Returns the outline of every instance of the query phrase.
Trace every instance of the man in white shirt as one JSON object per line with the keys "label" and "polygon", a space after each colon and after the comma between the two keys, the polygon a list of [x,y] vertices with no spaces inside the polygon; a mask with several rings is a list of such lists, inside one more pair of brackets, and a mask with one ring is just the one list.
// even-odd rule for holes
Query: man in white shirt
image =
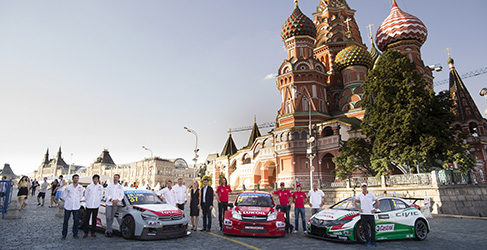
{"label": "man in white shirt", "polygon": [[[360,213],[361,220],[365,228],[370,228],[370,234],[368,233],[365,234],[367,242],[366,241],[366,246],[372,245],[376,247],[375,230],[375,218],[374,214],[378,208],[380,204],[376,197],[373,193],[368,192],[367,187],[367,183],[362,183],[361,187],[363,191],[357,195],[353,203]],[[356,204],[360,202],[360,207]],[[374,206],[374,201],[375,203],[375,209]]]}
{"label": "man in white shirt", "polygon": [[183,180],[184,179],[180,178],[178,180],[177,186],[176,184],[173,188],[175,193],[175,198],[176,204],[179,209],[184,210],[184,207],[187,201],[187,195],[188,197],[187,188],[184,184],[183,186]]}
{"label": "man in white shirt", "polygon": [[[87,237],[89,232],[89,228],[91,229],[91,236],[96,237],[95,230],[96,232],[97,215],[101,200],[103,197],[103,186],[99,183],[99,179],[100,179],[99,175],[95,175],[92,177],[93,183],[88,185],[86,189],[84,194],[86,203],[86,211],[83,220],[83,226],[84,234],[83,238]],[[92,217],[91,223],[91,227],[89,227],[89,220],[91,215],[91,219]]]}
{"label": "man in white shirt", "polygon": [[115,214],[119,212],[119,207],[123,205],[122,201],[124,197],[123,187],[119,184],[120,176],[119,174],[115,174],[113,178],[113,184],[108,185],[107,189],[106,202],[106,220],[107,228],[105,234],[106,237],[111,237],[113,233],[112,227]]}
{"label": "man in white shirt", "polygon": [[[44,177],[44,181],[41,185],[41,189],[40,189],[38,194],[37,196],[38,206],[44,206],[45,200],[45,195],[47,191],[47,189],[49,185],[47,182],[47,177]],[[42,197],[42,205],[40,201],[40,200]]]}
{"label": "man in white shirt", "polygon": [[318,186],[315,182],[313,185],[313,189],[309,191],[308,196],[308,202],[310,203],[311,207],[312,215],[316,214],[316,213],[320,212],[320,211],[322,207],[325,195],[324,194],[322,191],[323,190],[318,189]]}
{"label": "man in white shirt", "polygon": [[167,187],[160,190],[157,194],[159,197],[167,202],[167,204],[171,205],[176,207],[176,194],[174,189],[172,186],[172,182],[173,181],[169,180],[167,182]]}
{"label": "man in white shirt", "polygon": [[73,214],[73,238],[77,239],[78,237],[79,212],[80,206],[80,202],[83,196],[84,188],[78,184],[79,179],[79,175],[75,174],[72,177],[73,183],[67,186],[64,190],[62,194],[62,199],[65,203],[64,204],[64,209],[65,209],[63,226],[62,233],[62,239],[64,240],[67,235],[68,224],[71,213]]}

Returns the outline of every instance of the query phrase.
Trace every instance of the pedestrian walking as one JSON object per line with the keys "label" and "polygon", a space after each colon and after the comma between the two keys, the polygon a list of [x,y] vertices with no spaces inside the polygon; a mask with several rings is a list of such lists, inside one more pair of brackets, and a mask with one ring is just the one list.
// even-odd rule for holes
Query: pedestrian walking
{"label": "pedestrian walking", "polygon": [[173,188],[175,193],[175,199],[176,205],[179,209],[184,210],[184,207],[187,201],[188,195],[187,187],[184,185],[183,184],[183,179],[179,177],[178,182]]}
{"label": "pedestrian walking", "polygon": [[219,221],[220,231],[224,230],[223,229],[223,225],[224,215],[225,212],[228,208],[229,195],[232,191],[230,187],[227,183],[227,179],[223,176],[221,180],[221,185],[217,187],[216,196],[217,196],[218,206],[218,211]]}
{"label": "pedestrian walking", "polygon": [[27,205],[26,200],[27,200],[30,186],[30,183],[27,176],[23,176],[18,183],[18,191],[17,195],[19,203],[20,209],[21,211]]}
{"label": "pedestrian walking", "polygon": [[164,188],[157,193],[158,196],[162,199],[166,201],[166,203],[172,206],[176,207],[176,196],[174,188],[172,186],[172,182],[171,180],[167,180],[167,187]]}
{"label": "pedestrian walking", "polygon": [[[51,199],[49,208],[53,208],[57,206],[58,204],[58,202],[56,198],[56,194],[59,187],[59,183],[57,179],[55,179],[52,183],[51,181],[51,185],[49,189],[51,190]],[[55,205],[55,206],[53,205],[54,203]]]}
{"label": "pedestrian walking", "polygon": [[35,178],[32,182],[31,188],[32,192],[31,194],[33,198],[34,197],[35,197],[36,188],[40,185],[39,184]]}
{"label": "pedestrian walking", "polygon": [[[37,196],[38,206],[44,206],[45,201],[45,197],[47,190],[47,189],[49,185],[47,181],[47,177],[44,177],[44,181],[41,185],[39,192]],[[41,204],[40,199],[42,199],[42,203]]]}
{"label": "pedestrian walking", "polygon": [[198,181],[194,181],[192,187],[191,186],[190,205],[190,213],[192,225],[192,231],[196,231],[198,226],[199,218],[200,206],[199,208],[200,192],[199,183]]}
{"label": "pedestrian walking", "polygon": [[285,215],[286,231],[290,233],[293,226],[290,223],[290,199],[292,195],[291,191],[285,188],[285,183],[281,181],[280,185],[280,189],[273,192],[273,194],[277,195],[278,197],[279,202],[280,206],[280,211],[284,213],[285,213]]}
{"label": "pedestrian walking", "polygon": [[63,175],[60,175],[58,180],[58,184],[55,197],[56,203],[57,205],[59,201],[59,200],[62,196],[62,192],[66,183],[64,179],[63,180]]}
{"label": "pedestrian walking", "polygon": [[79,175],[75,174],[72,177],[72,184],[69,184],[63,191],[62,198],[61,198],[64,202],[64,209],[65,209],[63,226],[62,233],[62,239],[64,240],[67,235],[68,225],[71,214],[73,215],[73,226],[72,230],[73,234],[73,238],[78,239],[79,215],[79,210],[81,205],[80,203],[83,196],[84,188],[78,183],[79,179]]}
{"label": "pedestrian walking", "polygon": [[212,218],[211,212],[213,208],[214,194],[212,187],[208,185],[208,179],[206,178],[204,179],[203,180],[203,188],[201,189],[201,193],[200,208],[202,209],[203,217],[203,229],[200,231],[205,231],[210,232],[211,230]]}
{"label": "pedestrian walking", "polygon": [[297,233],[299,230],[299,217],[301,214],[301,219],[304,233],[306,231],[305,214],[305,206],[304,208],[305,201],[307,197],[305,193],[303,192],[302,191],[301,184],[298,183],[296,186],[296,191],[292,193],[293,200],[295,207],[294,211],[295,219],[295,228],[294,233]]}
{"label": "pedestrian walking", "polygon": [[3,204],[5,200],[7,189],[7,184],[6,182],[7,178],[6,176],[2,176],[2,181],[5,181],[0,183],[0,204],[1,206],[5,205]]}
{"label": "pedestrian walking", "polygon": [[[374,214],[378,208],[380,203],[374,194],[368,191],[368,187],[367,183],[362,183],[361,186],[362,191],[358,194],[353,202],[354,205],[360,213],[362,223],[366,230],[367,231],[365,235],[366,239],[366,246],[376,246],[376,235],[375,218]],[[360,202],[360,207],[356,204]],[[374,201],[375,203],[375,209],[374,206]]]}
{"label": "pedestrian walking", "polygon": [[[84,215],[83,222],[83,227],[84,233],[83,238],[88,237],[89,230],[91,229],[91,236],[96,238],[96,227],[98,211],[100,204],[101,200],[103,197],[103,186],[99,182],[100,176],[95,174],[92,178],[93,182],[92,184],[88,185],[86,189],[84,194],[86,203],[86,211]],[[91,227],[90,226],[90,216],[91,218]]]}
{"label": "pedestrian walking", "polygon": [[119,184],[120,176],[119,174],[115,174],[113,178],[113,183],[107,186],[107,190],[106,201],[107,199],[106,206],[106,220],[107,228],[105,234],[106,237],[112,237],[113,232],[112,227],[115,214],[117,214],[119,210],[119,207],[123,205],[122,201],[124,197],[123,187]]}
{"label": "pedestrian walking", "polygon": [[318,189],[318,184],[315,183],[314,182],[313,187],[308,193],[308,203],[310,204],[311,208],[312,215],[313,215],[321,211],[324,201],[325,196],[322,190]]}

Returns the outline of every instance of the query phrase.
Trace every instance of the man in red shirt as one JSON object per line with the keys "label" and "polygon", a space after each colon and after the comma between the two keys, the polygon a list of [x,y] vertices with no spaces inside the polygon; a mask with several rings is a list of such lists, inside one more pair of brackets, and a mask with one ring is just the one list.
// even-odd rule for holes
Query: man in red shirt
{"label": "man in red shirt", "polygon": [[221,183],[221,185],[217,187],[216,196],[217,194],[218,205],[218,209],[219,215],[218,213],[219,219],[220,231],[222,231],[224,214],[228,207],[229,193],[232,192],[232,191],[229,185],[228,187],[227,181],[225,177],[223,177]]}
{"label": "man in red shirt", "polygon": [[289,220],[290,207],[289,200],[292,196],[291,190],[285,189],[285,183],[281,181],[280,185],[280,189],[273,192],[273,194],[277,195],[278,197],[279,203],[281,207],[280,210],[281,212],[285,213],[285,215],[286,231],[290,229],[290,218]]}
{"label": "man in red shirt", "polygon": [[299,215],[301,215],[303,230],[304,231],[306,231],[305,214],[305,210],[304,205],[307,198],[306,193],[301,191],[301,184],[298,183],[296,186],[296,190],[292,195],[293,201],[295,205],[295,211],[294,209],[295,219],[295,228],[294,233],[298,233],[299,226],[298,221]]}

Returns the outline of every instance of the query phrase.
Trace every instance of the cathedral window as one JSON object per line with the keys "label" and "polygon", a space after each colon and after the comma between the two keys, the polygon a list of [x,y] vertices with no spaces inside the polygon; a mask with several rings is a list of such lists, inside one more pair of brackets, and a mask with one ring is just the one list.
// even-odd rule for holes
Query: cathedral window
{"label": "cathedral window", "polygon": [[308,102],[306,101],[304,101],[302,102],[303,106],[303,111],[308,111]]}
{"label": "cathedral window", "polygon": [[317,96],[317,92],[316,85],[313,85],[312,88],[312,94],[313,98],[316,98]]}
{"label": "cathedral window", "polygon": [[474,122],[470,122],[469,125],[469,130],[470,134],[474,137],[478,137],[479,136],[477,124]]}

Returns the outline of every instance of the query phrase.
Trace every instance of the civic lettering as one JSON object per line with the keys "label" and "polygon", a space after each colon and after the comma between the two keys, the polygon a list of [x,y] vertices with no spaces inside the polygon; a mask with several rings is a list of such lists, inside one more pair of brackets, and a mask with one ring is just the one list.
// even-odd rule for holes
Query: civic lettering
{"label": "civic lettering", "polygon": [[419,215],[419,212],[417,211],[406,211],[404,212],[396,213],[396,216],[399,217],[404,217],[415,216]]}

